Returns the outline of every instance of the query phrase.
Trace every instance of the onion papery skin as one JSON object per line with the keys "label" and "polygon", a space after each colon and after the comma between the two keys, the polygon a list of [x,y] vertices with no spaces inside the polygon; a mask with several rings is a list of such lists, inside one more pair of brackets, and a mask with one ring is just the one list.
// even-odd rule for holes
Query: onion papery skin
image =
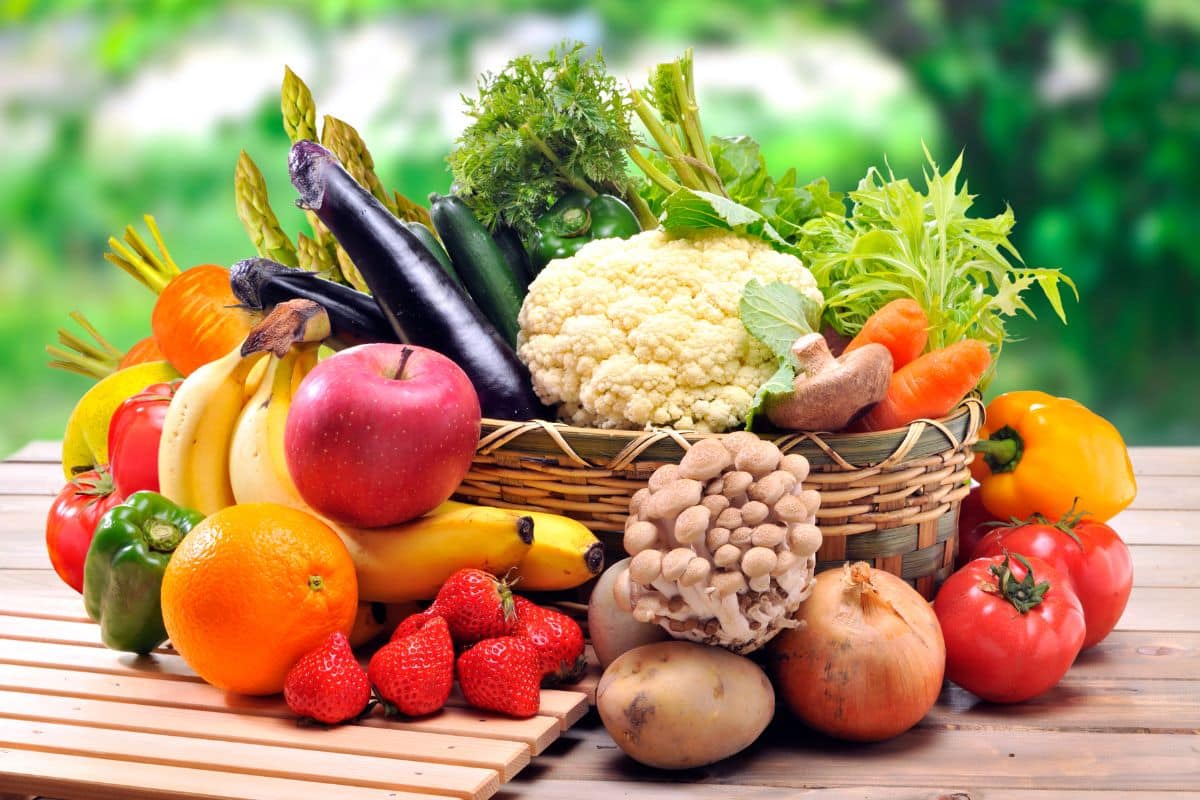
{"label": "onion papery skin", "polygon": [[801,626],[783,631],[768,647],[768,663],[781,703],[808,726],[830,736],[851,741],[879,741],[899,735],[919,722],[935,703],[941,691],[945,668],[945,645],[940,626],[930,604],[902,579],[861,562],[818,574],[812,594],[795,615]]}

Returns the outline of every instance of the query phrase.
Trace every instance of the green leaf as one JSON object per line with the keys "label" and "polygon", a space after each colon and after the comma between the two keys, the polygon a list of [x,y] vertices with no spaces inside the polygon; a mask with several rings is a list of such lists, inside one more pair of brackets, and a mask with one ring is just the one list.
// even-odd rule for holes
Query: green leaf
{"label": "green leaf", "polygon": [[793,286],[778,282],[763,284],[756,279],[751,279],[743,289],[739,304],[740,319],[748,332],[765,345],[782,362],[791,363],[791,345],[800,337],[813,332],[820,318],[820,306]]}
{"label": "green leaf", "polygon": [[929,156],[922,191],[903,178],[871,168],[850,195],[854,208],[848,218],[829,211],[804,223],[798,236],[790,237],[825,293],[825,320],[841,334],[854,336],[872,313],[895,298],[915,298],[930,320],[928,349],[936,349],[965,338],[978,338],[998,354],[1007,336],[1004,320],[1017,314],[1034,316],[1025,294],[1037,285],[1061,320],[1066,321],[1059,284],[1064,283],[1078,295],[1073,282],[1058,270],[1026,267],[1009,238],[1016,220],[1010,207],[994,217],[969,217],[974,198],[961,178],[962,154],[944,174]]}
{"label": "green leaf", "polygon": [[764,412],[767,403],[774,398],[791,393],[794,389],[795,369],[790,361],[784,361],[768,380],[759,387],[754,396],[746,416],[745,423],[746,430],[751,430],[753,425],[759,414]]}
{"label": "green leaf", "polygon": [[712,193],[684,188],[669,195],[664,201],[661,223],[666,231],[676,233],[685,233],[690,230],[709,229],[713,228],[734,231],[759,238],[785,252],[791,252],[793,248],[760,213],[746,206]]}

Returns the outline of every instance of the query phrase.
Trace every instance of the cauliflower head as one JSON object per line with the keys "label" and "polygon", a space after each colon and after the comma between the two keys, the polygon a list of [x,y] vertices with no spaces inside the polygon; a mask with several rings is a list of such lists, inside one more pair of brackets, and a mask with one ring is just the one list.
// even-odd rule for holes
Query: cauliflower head
{"label": "cauliflower head", "polygon": [[545,404],[558,405],[560,420],[587,427],[635,429],[661,426],[717,433],[740,426],[758,388],[778,367],[770,351],[747,333],[738,316],[742,289],[750,279],[790,284],[820,304],[824,301],[811,273],[796,257],[776,251],[762,241],[719,230],[699,231],[684,238],[653,229],[627,239],[600,239],[587,244],[572,257],[553,261],[532,281],[519,316],[518,354],[531,371],[534,389]]}

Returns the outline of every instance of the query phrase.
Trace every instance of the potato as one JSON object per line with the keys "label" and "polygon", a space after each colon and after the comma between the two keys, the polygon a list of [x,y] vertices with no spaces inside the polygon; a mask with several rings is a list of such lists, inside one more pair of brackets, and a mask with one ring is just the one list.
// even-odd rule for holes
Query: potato
{"label": "potato", "polygon": [[750,660],[720,648],[682,641],[670,641],[640,646],[619,656],[603,674],[597,688],[596,705],[607,730],[619,747],[638,762],[665,769],[681,769],[706,765],[735,754],[754,742],[772,719],[776,699],[766,674]]}
{"label": "potato", "polygon": [[613,588],[618,576],[629,568],[630,558],[625,558],[609,567],[600,577],[593,588],[589,601],[587,622],[589,633],[600,667],[606,667],[621,654],[638,646],[668,639],[668,634],[660,625],[637,621],[629,611],[622,609],[616,605]]}

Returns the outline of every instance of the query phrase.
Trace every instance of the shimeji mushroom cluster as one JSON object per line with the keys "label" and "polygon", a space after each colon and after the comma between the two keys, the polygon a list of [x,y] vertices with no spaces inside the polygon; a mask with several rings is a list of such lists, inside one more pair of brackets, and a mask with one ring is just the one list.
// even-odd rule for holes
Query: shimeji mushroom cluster
{"label": "shimeji mushroom cluster", "polygon": [[632,558],[629,568],[615,586],[616,602],[641,621],[658,623],[677,638],[722,646],[738,653],[749,653],[761,647],[782,629],[795,626],[792,615],[810,592],[821,535],[814,518],[821,499],[817,491],[802,488],[809,471],[809,461],[800,454],[783,455],[775,445],[746,431],[696,442],[678,463],[661,466],[632,498],[623,543]]}

